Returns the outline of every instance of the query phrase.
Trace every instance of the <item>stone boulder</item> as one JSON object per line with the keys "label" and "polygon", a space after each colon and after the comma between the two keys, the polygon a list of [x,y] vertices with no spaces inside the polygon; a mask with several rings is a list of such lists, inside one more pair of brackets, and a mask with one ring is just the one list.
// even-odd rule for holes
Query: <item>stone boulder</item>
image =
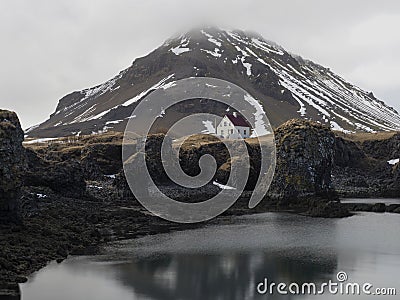
{"label": "stone boulder", "polygon": [[[130,174],[129,178],[139,181],[143,184],[150,184],[142,177],[143,170],[137,168],[138,162],[140,160],[145,159],[147,169],[152,179],[156,185],[162,185],[170,183],[167,175],[163,167],[161,156],[161,147],[164,141],[172,150],[172,143],[171,139],[163,134],[154,134],[148,136],[144,144],[143,141],[138,139],[136,149],[131,149],[132,154],[124,163],[124,169]],[[118,174],[118,178],[123,181],[126,179],[123,171]],[[120,182],[118,183],[122,186],[125,186]]]}
{"label": "stone boulder", "polygon": [[334,161],[336,166],[341,167],[364,167],[368,162],[367,156],[357,143],[345,139],[341,137],[336,137],[335,142],[335,148]]}
{"label": "stone boulder", "polygon": [[287,122],[276,129],[275,136],[277,147],[277,164],[275,176],[268,195],[273,199],[279,200],[283,202],[288,202],[299,199],[307,199],[311,197],[321,197],[327,199],[331,199],[335,197],[335,193],[332,185],[331,174],[333,166],[334,156],[335,137],[332,131],[327,127],[311,121],[294,119]]}
{"label": "stone boulder", "polygon": [[34,151],[26,149],[27,162],[28,168],[24,175],[24,186],[44,187],[48,187],[56,193],[65,197],[79,198],[85,195],[86,188],[86,184],[82,168],[78,160],[71,159],[71,160],[62,162],[52,161],[48,161],[40,157]]}
{"label": "stone boulder", "polygon": [[339,218],[348,217],[352,215],[346,207],[346,206],[336,201],[310,201],[309,205],[309,209],[306,213],[306,215],[313,217],[324,218]]}
{"label": "stone boulder", "polygon": [[144,149],[145,154],[145,159],[147,167],[151,176],[153,180],[157,185],[169,183],[169,179],[164,169],[163,164],[161,158],[161,148],[163,143],[166,143],[166,146],[172,150],[172,141],[169,137],[162,134],[156,134],[150,135],[147,138],[143,149],[138,149],[138,153],[135,155],[140,155]]}
{"label": "stone boulder", "polygon": [[400,133],[397,133],[386,139],[378,139],[367,140],[361,143],[361,146],[367,155],[373,158],[387,161],[393,159],[400,157]]}
{"label": "stone boulder", "polygon": [[14,112],[4,110],[0,110],[0,221],[17,220],[18,211],[18,201],[20,194],[20,189],[22,184],[21,179],[21,174],[24,168],[24,149],[22,145],[24,134],[17,116]]}
{"label": "stone boulder", "polygon": [[399,196],[400,194],[400,163],[397,163],[393,168],[393,190],[398,192],[397,196]]}
{"label": "stone boulder", "polygon": [[89,180],[95,180],[100,179],[106,175],[110,175],[119,173],[122,169],[122,144],[117,144],[108,143],[104,144],[90,144],[82,148],[80,158],[81,164],[85,174],[85,178]]}

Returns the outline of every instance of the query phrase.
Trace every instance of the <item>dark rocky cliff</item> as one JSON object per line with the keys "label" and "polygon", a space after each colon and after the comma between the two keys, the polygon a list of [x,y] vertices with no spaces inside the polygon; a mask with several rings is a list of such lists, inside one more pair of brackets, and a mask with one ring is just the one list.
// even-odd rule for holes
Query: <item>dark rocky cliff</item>
{"label": "dark rocky cliff", "polygon": [[358,137],[354,136],[336,137],[335,150],[335,165],[332,173],[334,186],[341,197],[360,197],[364,198],[377,197],[400,197],[399,181],[400,179],[397,175],[397,166],[391,165],[387,162],[393,159],[400,158],[400,146],[399,133],[387,133],[378,135],[373,134],[366,136]]}
{"label": "dark rocky cliff", "polygon": [[330,128],[314,122],[303,120],[291,120],[279,127],[275,132],[275,137],[277,145],[277,167],[273,183],[270,190],[271,195],[282,200],[290,201],[292,199],[320,196],[330,199],[334,197],[334,191],[331,180],[331,175],[334,159],[334,151],[335,137]]}
{"label": "dark rocky cliff", "polygon": [[[335,132],[318,123],[299,119],[289,121],[276,129],[277,161],[276,175],[269,194],[270,198],[283,202],[313,196],[329,199],[335,198],[335,190],[341,197],[381,197],[398,195],[398,178],[395,174],[397,169],[387,163],[389,159],[395,159],[399,153],[398,134],[392,133],[378,134],[354,135],[345,135]],[[70,143],[65,140],[36,147],[35,153],[44,160],[56,163],[65,162],[68,166],[74,159],[80,165],[85,180],[101,180],[106,175],[121,173],[122,133],[110,133],[101,135],[82,137]],[[179,155],[182,168],[188,174],[194,176],[199,172],[198,163],[200,157],[205,154],[211,154],[216,160],[218,169],[214,180],[225,185],[230,171],[230,158],[227,150],[221,141],[204,136],[199,136],[182,145]],[[147,145],[147,163],[156,182],[164,185],[169,183],[164,171],[160,170],[161,160],[157,153],[163,135],[151,135]],[[247,146],[251,161],[250,174],[246,190],[252,190],[257,181],[260,168],[260,152],[257,143],[247,140]],[[129,191],[120,193],[126,195]]]}
{"label": "dark rocky cliff", "polygon": [[17,220],[18,208],[18,201],[20,194],[20,189],[22,184],[21,180],[21,176],[24,166],[24,149],[22,145],[23,139],[23,132],[17,115],[13,112],[5,110],[0,110],[0,222],[3,221]]}
{"label": "dark rocky cliff", "polygon": [[[318,123],[299,119],[289,121],[278,128],[275,133],[277,150],[277,164],[275,177],[268,197],[284,202],[312,197],[334,198],[335,194],[331,179],[331,173],[334,166],[335,156],[335,135],[329,128]],[[35,150],[40,157],[60,163],[74,160],[79,161],[86,180],[101,180],[106,175],[119,173],[123,177],[120,153],[122,136],[117,134],[119,138],[110,143],[100,137],[93,137],[93,141],[81,142],[74,144],[55,144],[39,148]],[[226,183],[230,170],[230,160],[229,153],[223,143],[217,139],[209,136],[200,135],[189,139],[181,146],[179,154],[181,166],[186,173],[192,176],[197,175],[200,171],[198,163],[200,158],[206,154],[211,154],[217,161],[217,171],[214,179],[222,184]],[[162,167],[159,150],[165,135],[161,134],[156,134],[148,137],[146,144],[146,160],[150,173],[157,184],[165,185],[170,183]],[[246,188],[248,190],[252,190],[257,182],[260,168],[260,150],[258,144],[249,139],[246,143],[250,158],[250,176]],[[346,149],[346,154],[343,163],[347,163],[353,152]],[[234,147],[236,141],[229,141]],[[128,187],[120,182],[121,186]]]}

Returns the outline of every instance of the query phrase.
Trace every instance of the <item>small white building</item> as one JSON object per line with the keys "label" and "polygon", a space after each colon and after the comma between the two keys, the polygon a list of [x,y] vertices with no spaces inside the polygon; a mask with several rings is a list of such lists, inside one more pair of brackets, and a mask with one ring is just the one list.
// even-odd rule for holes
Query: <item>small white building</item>
{"label": "small white building", "polygon": [[222,120],[217,127],[216,132],[216,136],[227,139],[242,139],[250,137],[251,133],[251,127],[243,117],[235,112],[232,114],[228,114],[224,116]]}

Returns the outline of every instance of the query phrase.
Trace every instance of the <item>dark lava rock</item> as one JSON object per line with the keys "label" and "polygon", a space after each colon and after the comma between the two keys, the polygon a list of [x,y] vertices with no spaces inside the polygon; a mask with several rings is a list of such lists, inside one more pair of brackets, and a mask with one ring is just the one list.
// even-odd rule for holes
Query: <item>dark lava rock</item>
{"label": "dark lava rock", "polygon": [[81,163],[87,180],[95,180],[100,178],[105,175],[109,175],[116,174],[121,171],[122,167],[122,144],[108,143],[106,144],[98,144],[88,145],[83,148],[81,152]]}
{"label": "dark lava rock", "polygon": [[377,203],[375,204],[374,204],[372,208],[372,212],[381,213],[387,212],[386,211],[386,205],[383,203]]}
{"label": "dark lava rock", "polygon": [[400,211],[400,204],[391,204],[387,206],[386,211],[387,212],[391,213],[395,211],[397,209],[399,209]]}
{"label": "dark lava rock", "polygon": [[[342,197],[356,197],[360,198],[381,197],[400,197],[400,182],[397,168],[389,165],[386,158],[381,159],[377,158],[379,155],[372,156],[364,152],[363,143],[356,142],[337,137],[335,147],[335,165],[333,171],[333,182],[338,194]],[[388,140],[368,140],[369,145],[388,143]]]}
{"label": "dark lava rock", "polygon": [[320,196],[328,199],[335,197],[334,191],[331,180],[331,173],[333,166],[335,138],[334,134],[329,128],[318,123],[305,120],[299,120],[295,119],[287,122],[278,128],[275,132],[275,137],[277,145],[277,166],[275,176],[269,193],[272,198],[276,198],[283,201]]}
{"label": "dark lava rock", "polygon": [[335,142],[335,148],[334,161],[336,166],[343,167],[357,167],[364,164],[367,157],[363,150],[356,143],[352,141],[346,140],[340,137],[336,137]]}
{"label": "dark lava rock", "polygon": [[370,140],[364,141],[361,145],[364,151],[367,155],[377,159],[388,161],[388,160],[395,159],[400,157],[400,133],[398,133],[387,139],[379,140]]}
{"label": "dark lava rock", "polygon": [[86,190],[86,184],[82,168],[79,162],[73,159],[68,161],[62,162],[47,161],[41,158],[31,150],[26,150],[27,155],[28,169],[24,175],[24,186],[43,187],[48,187],[53,190],[53,191],[66,197],[80,197],[84,195]]}
{"label": "dark lava rock", "polygon": [[[171,139],[163,134],[154,134],[147,137],[145,141],[142,139],[137,140],[136,149],[129,149],[132,153],[124,163],[124,171],[122,171],[115,177],[114,184],[121,190],[117,192],[119,197],[127,195],[131,198],[132,194],[126,181],[127,179],[133,181],[144,188],[137,192],[143,193],[143,197],[148,197],[148,189],[145,188],[150,186],[151,182],[149,182],[143,174],[144,170],[139,168],[140,164],[139,162],[144,160],[148,171],[153,181],[157,185],[167,185],[171,183],[164,169],[161,157],[161,147],[164,141],[172,152],[172,143]],[[126,179],[126,174],[128,175]]]}
{"label": "dark lava rock", "polygon": [[145,150],[145,156],[147,167],[152,178],[156,184],[162,184],[168,182],[168,177],[164,170],[163,165],[161,158],[161,147],[164,142],[168,148],[172,149],[172,139],[164,134],[155,134],[147,137],[146,141],[144,145],[144,149],[140,149],[140,142],[138,147],[139,153],[144,153],[141,151]]}
{"label": "dark lava rock", "polygon": [[351,214],[346,207],[339,202],[337,201],[328,201],[330,202],[322,201],[314,201],[306,214],[309,216],[313,217],[334,218],[340,218],[347,217],[351,216]]}
{"label": "dark lava rock", "polygon": [[393,183],[392,187],[395,192],[396,192],[398,198],[399,196],[400,198],[400,163],[397,163],[393,168]]}
{"label": "dark lava rock", "polygon": [[113,184],[115,187],[115,194],[118,199],[133,199],[134,197],[132,192],[126,180],[124,169],[117,174],[113,180]]}
{"label": "dark lava rock", "polygon": [[359,203],[355,204],[348,204],[349,209],[352,211],[357,211],[372,212],[373,204],[363,203]]}
{"label": "dark lava rock", "polygon": [[[148,172],[156,185],[161,185],[169,183],[168,177],[164,170],[161,158],[161,147],[165,139],[165,141],[172,150],[172,143],[170,138],[165,136],[165,134],[154,134],[147,137],[145,142],[144,139],[138,139],[136,144],[131,147],[133,148],[126,150],[132,153],[124,162],[124,170],[120,170],[115,176],[113,182],[116,189],[116,195],[119,199],[130,198],[134,197],[127,182],[125,171],[128,176],[129,180],[133,180],[142,186],[149,186],[149,183],[143,175],[144,170],[137,168],[139,160],[145,160]],[[145,188],[141,190],[147,194],[143,196],[148,196]]]}
{"label": "dark lava rock", "polygon": [[12,220],[17,220],[18,200],[20,195],[21,179],[21,173],[24,167],[24,149],[22,145],[24,135],[17,115],[13,112],[5,110],[0,110],[0,222]]}

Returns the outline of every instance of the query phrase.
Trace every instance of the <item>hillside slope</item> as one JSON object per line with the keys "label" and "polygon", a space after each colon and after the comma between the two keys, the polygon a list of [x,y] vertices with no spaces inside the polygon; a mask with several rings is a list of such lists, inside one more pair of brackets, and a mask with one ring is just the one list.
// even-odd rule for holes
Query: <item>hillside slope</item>
{"label": "hillside slope", "polygon": [[[211,28],[198,30],[193,30],[183,35],[169,40],[146,56],[135,60],[131,66],[103,84],[67,95],[60,100],[55,112],[44,122],[27,130],[28,137],[52,137],[103,132],[110,130],[123,131],[127,121],[139,101],[153,90],[164,87],[174,81],[185,78],[206,76],[224,79],[239,85],[261,102],[273,126],[277,127],[289,119],[302,117],[330,125],[333,129],[346,132],[362,131],[366,132],[400,130],[400,115],[392,108],[374,97],[373,93],[364,91],[334,73],[329,69],[290,53],[274,43],[266,40],[257,34],[238,31],[228,31]],[[167,127],[181,117],[195,111],[212,112],[223,116],[226,107],[205,100],[184,104],[171,108],[159,123],[158,127]]]}

